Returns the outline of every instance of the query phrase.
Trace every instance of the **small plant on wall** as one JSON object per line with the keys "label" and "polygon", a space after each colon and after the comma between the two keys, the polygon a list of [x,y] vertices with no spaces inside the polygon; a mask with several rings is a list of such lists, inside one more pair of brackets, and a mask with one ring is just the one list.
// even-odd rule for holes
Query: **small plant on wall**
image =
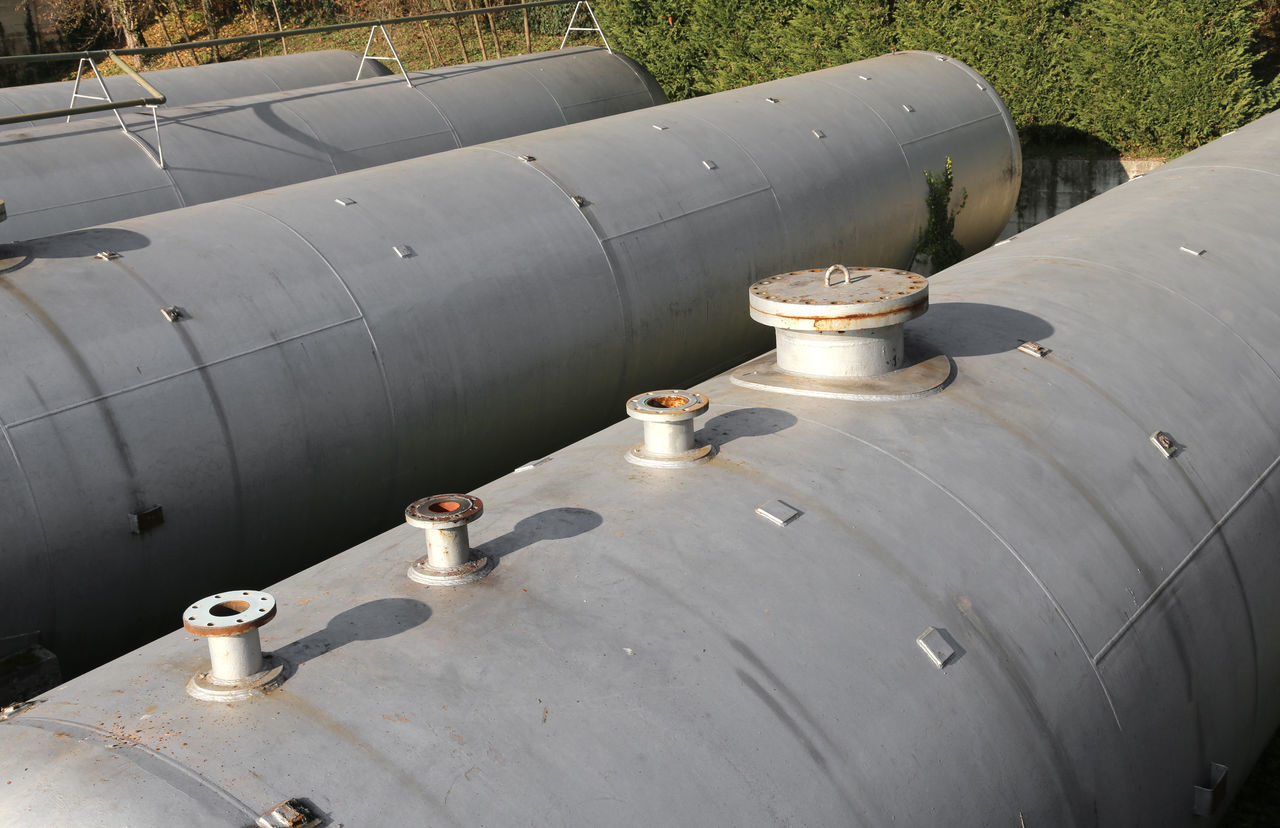
{"label": "small plant on wall", "polygon": [[964,249],[954,237],[955,219],[967,202],[967,190],[963,188],[958,204],[954,209],[950,208],[954,184],[952,159],[947,157],[944,170],[939,176],[928,170],[924,171],[928,189],[926,200],[928,216],[926,227],[922,232],[916,246],[914,258],[926,260],[930,266],[930,271],[935,273],[961,261],[965,256]]}

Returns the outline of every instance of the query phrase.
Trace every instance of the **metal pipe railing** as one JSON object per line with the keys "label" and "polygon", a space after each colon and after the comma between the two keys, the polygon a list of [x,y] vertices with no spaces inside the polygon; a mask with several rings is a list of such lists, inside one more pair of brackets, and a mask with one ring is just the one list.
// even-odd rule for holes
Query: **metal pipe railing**
{"label": "metal pipe railing", "polygon": [[[36,62],[48,62],[86,58],[102,58],[111,55],[127,56],[168,54],[176,51],[279,39],[284,36],[319,34],[354,29],[490,14],[573,3],[577,0],[532,0],[519,4],[463,9],[405,17],[370,20],[231,37],[189,42],[163,46],[110,50],[95,50],[34,55],[0,56],[0,65]],[[94,111],[87,109],[79,111]]]}
{"label": "metal pipe railing", "polygon": [[93,53],[78,53],[73,56],[80,59],[92,54],[110,58],[124,73],[138,84],[148,95],[147,97],[80,105],[66,108],[33,113],[27,113],[0,117],[0,126],[17,123],[102,111],[114,111],[126,108],[142,106],[160,106],[167,102],[166,96],[156,89],[135,70],[118,57],[117,53],[112,51]]}

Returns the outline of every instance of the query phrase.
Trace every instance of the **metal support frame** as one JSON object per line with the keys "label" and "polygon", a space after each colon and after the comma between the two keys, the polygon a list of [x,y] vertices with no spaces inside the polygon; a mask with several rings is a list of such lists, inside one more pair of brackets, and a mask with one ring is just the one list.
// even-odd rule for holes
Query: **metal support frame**
{"label": "metal support frame", "polygon": [[[599,35],[608,51],[612,54],[613,51],[597,20],[590,3],[586,0],[577,1],[559,48],[564,49],[570,32],[594,32]],[[591,19],[592,27],[579,27],[574,25],[579,12],[584,6]]]}
{"label": "metal support frame", "polygon": [[[135,101],[124,101],[110,108],[125,135],[142,148],[159,168],[165,168],[161,138],[158,126],[157,103],[151,103],[142,98]],[[79,59],[69,107],[66,111],[66,123],[70,122],[73,115],[83,111],[92,111],[85,107],[76,107],[76,100],[80,98],[107,104],[117,104],[112,97],[93,57],[87,55]],[[141,105],[151,110],[156,143],[155,151],[137,136],[130,132],[119,110],[134,105]],[[165,98],[113,52],[109,52],[108,56],[146,91],[152,93],[152,97],[159,97],[162,104]],[[79,92],[86,64],[91,69],[93,76],[102,92],[101,96]]]}
{"label": "metal support frame", "polygon": [[[551,6],[565,5],[576,0],[532,0],[527,2],[496,7],[484,6],[396,18],[372,19],[331,25],[283,30],[271,32],[186,42],[163,46],[112,50],[118,55],[161,55],[179,51],[273,40],[286,36],[298,36],[359,29],[374,25],[386,25],[423,22],[492,14],[498,11],[505,13]],[[50,53],[35,55],[0,55],[0,65],[39,62],[69,61],[86,56],[105,57],[109,52],[101,50],[79,52]]]}
{"label": "metal support frame", "polygon": [[[365,62],[372,60],[393,60],[399,68],[406,84],[412,87],[408,74],[399,57],[396,49],[383,25],[379,23],[372,25],[363,55],[356,76],[356,80],[360,80]],[[380,31],[391,52],[390,56],[369,55],[375,33]]]}

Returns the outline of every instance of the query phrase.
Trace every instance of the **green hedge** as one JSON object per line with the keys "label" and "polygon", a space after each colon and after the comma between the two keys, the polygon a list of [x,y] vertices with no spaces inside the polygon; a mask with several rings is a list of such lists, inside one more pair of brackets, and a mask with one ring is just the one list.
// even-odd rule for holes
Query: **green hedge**
{"label": "green hedge", "polygon": [[873,56],[895,49],[930,49],[960,58],[985,75],[1003,96],[1026,139],[1061,143],[1090,137],[1129,154],[1175,155],[1258,117],[1280,103],[1280,83],[1254,70],[1265,47],[1259,41],[1260,0],[596,0],[594,5],[613,44],[648,67],[673,99],[719,91]]}

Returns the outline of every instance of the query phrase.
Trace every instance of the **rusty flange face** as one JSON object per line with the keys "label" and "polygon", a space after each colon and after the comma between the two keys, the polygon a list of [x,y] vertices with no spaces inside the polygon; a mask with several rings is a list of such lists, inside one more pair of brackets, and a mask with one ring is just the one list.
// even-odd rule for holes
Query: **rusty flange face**
{"label": "rusty flange face", "polygon": [[406,521],[413,526],[426,529],[442,529],[465,525],[479,518],[483,513],[483,502],[479,497],[463,494],[442,494],[421,499],[410,504],[405,511]]}
{"label": "rusty flange face", "polygon": [[220,593],[203,599],[190,606],[183,616],[183,628],[191,634],[202,637],[228,636],[239,635],[261,626],[273,618],[277,612],[275,598],[266,592],[243,590]]}
{"label": "rusty flange face", "polygon": [[627,414],[635,420],[673,423],[694,418],[706,412],[710,400],[701,393],[685,390],[669,389],[649,392],[632,397],[626,404]]}
{"label": "rusty flange face", "polygon": [[752,285],[749,296],[750,316],[758,322],[777,328],[813,331],[839,331],[875,329],[903,323],[924,313],[928,306],[928,283],[924,276],[903,270],[875,267],[841,267],[838,277],[833,280],[831,270],[815,269],[789,272],[761,280]]}

